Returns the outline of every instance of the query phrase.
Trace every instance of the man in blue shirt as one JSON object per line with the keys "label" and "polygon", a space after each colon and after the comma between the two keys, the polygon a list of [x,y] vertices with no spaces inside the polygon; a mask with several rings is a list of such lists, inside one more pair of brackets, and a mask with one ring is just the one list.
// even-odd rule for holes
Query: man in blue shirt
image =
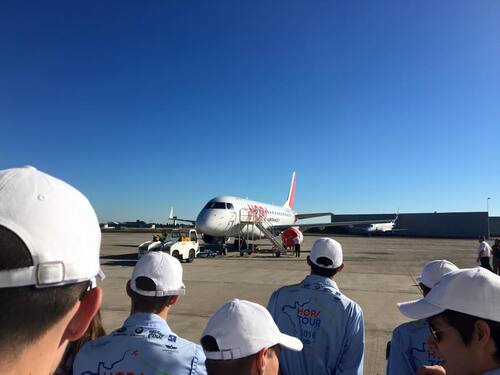
{"label": "man in blue shirt", "polygon": [[300,338],[304,345],[302,352],[293,352],[285,348],[282,349],[280,357],[280,368],[283,375],[363,374],[364,336],[364,323],[363,314],[359,305],[342,294],[334,280],[335,275],[344,268],[341,244],[331,238],[321,238],[314,243],[307,261],[311,270],[310,274],[300,284],[282,287],[273,293],[268,304],[268,309],[282,332]]}
{"label": "man in blue shirt", "polygon": [[[391,342],[387,366],[387,375],[414,375],[419,368],[425,365],[429,366],[440,364],[441,360],[436,354],[434,348],[427,345],[427,341],[429,336],[429,324],[424,320],[416,320],[399,325],[393,332]],[[424,296],[433,288],[444,274],[459,269],[454,264],[446,260],[436,260],[427,263],[423,268],[420,276],[416,279],[421,290]]]}
{"label": "man in blue shirt", "polygon": [[200,346],[181,338],[172,331],[166,321],[171,308],[185,292],[185,288],[182,282],[182,266],[177,259],[163,252],[151,252],[140,259],[134,269],[131,280],[127,282],[127,292],[132,302],[131,314],[121,327],[108,336],[104,336],[86,344],[78,354],[75,360],[73,371],[74,375],[106,375],[123,373],[129,375],[185,375],[206,374],[205,363],[205,356]]}

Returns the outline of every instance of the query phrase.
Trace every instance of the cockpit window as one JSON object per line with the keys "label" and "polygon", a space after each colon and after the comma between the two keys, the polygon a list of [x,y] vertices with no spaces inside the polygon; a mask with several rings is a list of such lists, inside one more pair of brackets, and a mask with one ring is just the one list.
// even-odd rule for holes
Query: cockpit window
{"label": "cockpit window", "polygon": [[210,209],[226,209],[226,203],[224,202],[209,202],[205,207],[205,208]]}
{"label": "cockpit window", "polygon": [[207,209],[232,209],[234,208],[233,204],[224,202],[208,202],[205,207]]}

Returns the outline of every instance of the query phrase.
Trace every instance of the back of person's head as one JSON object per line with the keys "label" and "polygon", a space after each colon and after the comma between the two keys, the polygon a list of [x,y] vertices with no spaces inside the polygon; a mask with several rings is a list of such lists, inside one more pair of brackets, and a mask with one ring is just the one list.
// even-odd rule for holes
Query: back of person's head
{"label": "back of person's head", "polygon": [[101,236],[96,215],[88,200],[78,191],[64,182],[41,172],[32,167],[0,170],[0,301],[0,355],[0,364],[14,367],[21,351],[27,350],[73,309],[79,303],[78,308],[70,321],[72,333],[66,331],[60,342],[77,339],[83,334],[100,304],[100,289],[86,292],[95,276],[100,275],[99,256]]}
{"label": "back of person's head", "polygon": [[185,287],[182,281],[183,272],[182,267],[178,259],[164,252],[156,251],[147,254],[140,259],[134,268],[131,279],[127,285],[127,291],[132,301],[132,308],[133,312],[139,312],[158,313],[175,302],[178,295],[185,295]]}
{"label": "back of person's head", "polygon": [[416,278],[416,280],[420,287],[424,296],[438,283],[442,276],[450,272],[458,270],[458,267],[449,261],[445,260],[435,260],[429,262],[422,268],[421,275]]}
{"label": "back of person's head", "polygon": [[308,263],[311,268],[311,274],[328,278],[332,277],[343,268],[343,254],[342,247],[340,243],[330,238],[320,238],[314,242],[310,255],[307,259]]}
{"label": "back of person's head", "polygon": [[479,242],[481,242],[485,241],[485,236],[479,236],[478,239]]}
{"label": "back of person's head", "polygon": [[248,301],[235,299],[224,304],[210,319],[203,333],[200,341],[207,358],[206,365],[208,375],[216,375],[236,374],[247,375],[261,373],[274,375],[278,374],[279,363],[278,359],[280,346],[296,351],[302,350],[303,345],[299,339],[280,332],[269,312],[262,306]]}

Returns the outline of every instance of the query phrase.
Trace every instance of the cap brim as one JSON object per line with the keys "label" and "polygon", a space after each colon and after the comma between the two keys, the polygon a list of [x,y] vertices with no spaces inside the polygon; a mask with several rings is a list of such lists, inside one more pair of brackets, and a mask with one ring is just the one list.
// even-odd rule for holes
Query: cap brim
{"label": "cap brim", "polygon": [[280,336],[280,340],[279,344],[282,346],[294,351],[301,351],[303,348],[303,344],[298,338],[281,333]]}
{"label": "cap brim", "polygon": [[429,303],[423,298],[420,299],[406,302],[398,303],[397,305],[401,313],[406,316],[413,319],[424,319],[441,313],[447,309]]}

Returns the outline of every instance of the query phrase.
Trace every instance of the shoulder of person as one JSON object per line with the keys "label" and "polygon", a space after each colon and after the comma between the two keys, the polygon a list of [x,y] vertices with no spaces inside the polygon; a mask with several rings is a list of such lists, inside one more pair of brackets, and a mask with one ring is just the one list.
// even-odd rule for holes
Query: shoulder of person
{"label": "shoulder of person", "polygon": [[396,327],[394,331],[404,332],[406,333],[413,334],[416,332],[424,329],[428,331],[429,330],[428,325],[426,321],[422,319],[423,320],[416,320],[408,322],[401,324],[397,327]]}
{"label": "shoulder of person", "polygon": [[296,284],[286,285],[279,288],[275,290],[272,294],[272,296],[275,296],[283,292],[299,289],[301,285],[302,284],[298,283]]}
{"label": "shoulder of person", "polygon": [[358,303],[341,293],[339,293],[341,294],[337,297],[344,303],[346,311],[348,311],[354,314],[355,315],[363,315],[363,311],[361,307]]}

